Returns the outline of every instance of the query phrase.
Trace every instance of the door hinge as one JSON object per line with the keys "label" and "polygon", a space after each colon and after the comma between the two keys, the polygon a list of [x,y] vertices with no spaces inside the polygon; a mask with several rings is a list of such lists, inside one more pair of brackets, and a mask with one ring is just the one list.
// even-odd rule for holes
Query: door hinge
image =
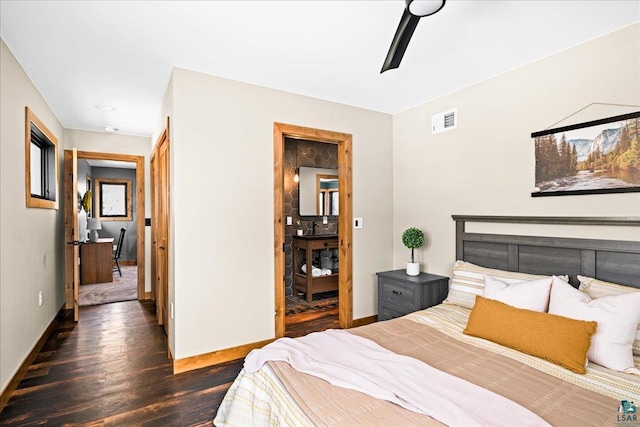
{"label": "door hinge", "polygon": [[283,241],[282,248],[282,252],[285,252],[285,244]]}

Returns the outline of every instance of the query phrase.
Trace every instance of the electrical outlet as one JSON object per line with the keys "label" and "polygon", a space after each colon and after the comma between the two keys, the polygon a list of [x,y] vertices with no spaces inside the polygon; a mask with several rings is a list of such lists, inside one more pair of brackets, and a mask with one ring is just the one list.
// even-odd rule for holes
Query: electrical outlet
{"label": "electrical outlet", "polygon": [[362,229],[363,227],[363,219],[361,218],[353,218],[353,225],[354,229]]}
{"label": "electrical outlet", "polygon": [[172,302],[170,302],[170,315],[171,319],[174,319],[174,303]]}
{"label": "electrical outlet", "polygon": [[286,225],[290,226],[291,224],[292,226],[292,218],[291,216],[287,216],[286,219]]}
{"label": "electrical outlet", "polygon": [[323,224],[328,224],[328,218],[327,216],[323,216],[322,221],[323,219]]}
{"label": "electrical outlet", "polygon": [[38,302],[39,306],[42,306],[43,304],[43,291],[40,291],[38,295]]}

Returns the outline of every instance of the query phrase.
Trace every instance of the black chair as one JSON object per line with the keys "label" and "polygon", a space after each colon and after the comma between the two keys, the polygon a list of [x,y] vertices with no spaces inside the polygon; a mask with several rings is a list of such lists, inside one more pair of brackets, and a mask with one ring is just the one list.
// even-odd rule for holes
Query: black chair
{"label": "black chair", "polygon": [[122,277],[122,273],[121,268],[119,264],[119,259],[121,258],[121,254],[126,228],[122,227],[124,228],[121,228],[120,233],[117,244],[114,249],[114,252],[113,259],[115,262],[115,266],[113,267],[113,271],[118,271],[120,275],[120,277]]}

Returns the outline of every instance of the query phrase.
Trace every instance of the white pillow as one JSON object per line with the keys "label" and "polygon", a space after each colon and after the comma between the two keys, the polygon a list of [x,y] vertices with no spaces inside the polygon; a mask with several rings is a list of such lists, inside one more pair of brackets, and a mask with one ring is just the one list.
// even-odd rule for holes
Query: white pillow
{"label": "white pillow", "polygon": [[[472,263],[458,260],[454,266],[452,277],[450,282],[448,295],[444,303],[453,304],[471,309],[474,305],[476,295],[483,296],[484,282],[484,275],[489,274],[497,279],[510,284],[527,281],[552,277],[547,275],[538,275],[494,269],[479,266]],[[568,276],[558,276],[567,281],[568,281]]]}
{"label": "white pillow", "polygon": [[589,360],[616,371],[640,374],[640,370],[634,367],[632,345],[638,323],[640,319],[640,293],[631,293],[604,297],[593,300],[587,295],[554,276],[551,291],[549,307],[549,313],[580,320],[596,321],[598,325],[596,332],[593,336],[588,355]]}
{"label": "white pillow", "polygon": [[484,275],[484,286],[483,297],[499,301],[514,307],[541,312],[546,312],[548,308],[552,278],[550,277],[532,281],[521,282],[510,284],[489,275]]}
{"label": "white pillow", "polygon": [[[580,282],[579,290],[585,293],[593,299],[600,298],[606,296],[616,295],[634,292],[640,292],[639,288],[630,287],[585,276],[578,275],[577,277]],[[633,345],[633,353],[636,355],[640,355],[640,322],[637,328]]]}

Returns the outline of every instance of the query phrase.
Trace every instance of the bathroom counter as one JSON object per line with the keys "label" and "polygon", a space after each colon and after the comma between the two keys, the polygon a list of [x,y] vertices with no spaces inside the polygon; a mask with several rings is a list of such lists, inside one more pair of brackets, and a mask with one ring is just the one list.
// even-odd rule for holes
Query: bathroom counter
{"label": "bathroom counter", "polygon": [[301,235],[303,236],[296,235],[292,235],[293,239],[306,240],[316,240],[333,239],[337,239],[339,235],[335,234],[322,234],[314,235],[309,234],[305,235]]}
{"label": "bathroom counter", "polygon": [[[339,280],[339,275],[336,271],[332,271],[332,274],[313,277],[313,252],[338,248],[338,235],[330,235],[315,235],[293,236],[293,258],[294,278],[293,282],[294,290],[305,294],[307,302],[312,302],[313,294],[338,290]],[[299,251],[305,251],[303,264],[306,264],[306,273],[301,271],[299,259]]]}

